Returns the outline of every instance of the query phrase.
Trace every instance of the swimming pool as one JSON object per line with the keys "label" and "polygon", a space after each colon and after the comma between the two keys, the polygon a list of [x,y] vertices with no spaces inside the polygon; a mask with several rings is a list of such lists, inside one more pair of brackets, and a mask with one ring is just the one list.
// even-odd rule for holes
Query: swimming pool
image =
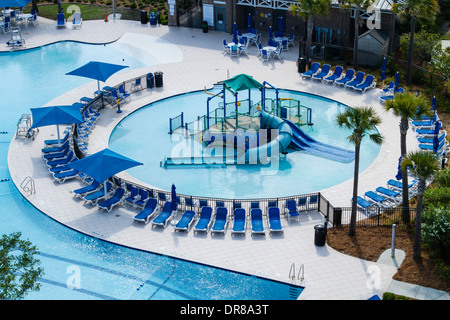
{"label": "swimming pool", "polygon": [[[189,262],[161,255],[153,254],[116,245],[86,236],[61,225],[34,208],[20,193],[11,180],[0,182],[0,198],[2,205],[0,213],[0,234],[21,231],[23,239],[29,239],[41,252],[38,257],[45,273],[41,280],[42,288],[39,292],[30,293],[25,299],[285,299],[297,298],[302,289],[295,286],[296,296],[290,297],[291,286],[278,282]],[[70,42],[62,42],[36,49],[11,53],[0,53],[0,73],[9,75],[10,81],[5,81],[3,88],[8,94],[9,105],[2,105],[2,118],[0,131],[8,133],[0,135],[0,179],[10,178],[7,166],[7,154],[10,142],[14,136],[16,122],[22,113],[29,113],[29,107],[39,107],[63,93],[91,81],[83,78],[65,76],[65,73],[91,60],[107,60],[107,62],[129,65],[131,70],[149,65],[127,54],[130,50],[123,50],[124,44],[92,45]],[[46,86],[36,86],[37,80]]]}
{"label": "swimming pool", "polygon": [[[190,122],[206,113],[207,98],[211,96],[203,91],[198,91],[175,96],[149,104],[123,119],[115,128],[109,139],[109,147],[117,152],[129,155],[133,159],[145,164],[126,171],[131,175],[155,187],[170,190],[172,182],[176,185],[178,193],[197,196],[243,199],[283,197],[317,192],[345,181],[353,177],[354,161],[345,163],[299,151],[290,150],[285,159],[272,166],[254,165],[231,165],[224,167],[218,166],[208,167],[200,165],[195,167],[178,165],[168,168],[160,166],[161,161],[182,149],[186,145],[189,152],[191,147],[186,141],[194,145],[193,150],[202,150],[198,140],[188,141],[184,135],[177,134],[169,135],[169,120],[183,112],[185,122]],[[312,126],[302,126],[303,130],[311,137],[321,142],[353,151],[354,147],[346,138],[351,134],[350,130],[339,128],[336,123],[336,116],[348,106],[335,101],[303,92],[280,90],[279,97],[283,99],[297,99],[303,105],[312,109]],[[370,140],[361,145],[360,171],[364,170],[376,159],[381,147]],[[275,99],[275,90],[268,90],[265,98]],[[220,92],[221,86],[216,86],[208,93],[215,94]],[[238,95],[240,99],[248,99],[248,93],[244,91]],[[258,101],[258,91],[250,93],[253,100]],[[151,143],[152,148],[142,148],[142,143]],[[218,106],[210,105],[210,111]]]}

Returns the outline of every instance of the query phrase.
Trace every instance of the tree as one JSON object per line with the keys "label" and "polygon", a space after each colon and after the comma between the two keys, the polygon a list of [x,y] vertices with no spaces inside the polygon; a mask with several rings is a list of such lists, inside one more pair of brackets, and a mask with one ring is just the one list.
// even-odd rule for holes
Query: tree
{"label": "tree", "polygon": [[37,281],[43,274],[43,269],[35,266],[41,263],[33,256],[39,253],[29,240],[20,240],[21,232],[16,232],[9,235],[4,234],[0,240],[0,300],[12,300],[21,299],[26,295],[28,291],[38,291],[41,285]]}
{"label": "tree", "polygon": [[353,187],[352,210],[348,236],[355,236],[357,206],[358,182],[360,155],[360,147],[362,139],[367,135],[369,136],[370,140],[378,144],[382,144],[383,138],[380,133],[379,134],[375,127],[381,123],[381,119],[371,107],[356,107],[354,108],[347,108],[344,112],[337,115],[337,123],[339,127],[341,127],[352,130],[352,134],[347,138],[351,143],[355,145],[354,181]]}
{"label": "tree", "polygon": [[354,36],[354,40],[353,61],[353,65],[356,70],[358,67],[358,49],[359,33],[360,15],[360,11],[367,8],[373,4],[374,0],[344,0],[345,2],[344,7],[350,7],[355,9],[355,13]]}
{"label": "tree", "polygon": [[328,14],[331,2],[331,0],[297,0],[298,4],[290,5],[289,12],[307,22],[307,32],[306,55],[306,60],[309,65],[310,62],[310,56],[311,48],[312,36],[314,25],[314,16],[325,16]]}
{"label": "tree", "polygon": [[[387,101],[384,108],[388,111],[392,110],[395,116],[400,117],[400,132],[401,156],[403,160],[406,156],[407,152],[406,147],[406,138],[409,127],[409,119],[419,118],[424,115],[429,115],[431,109],[426,98],[421,95],[416,96],[414,93],[406,92],[395,94],[395,98]],[[403,209],[402,214],[402,219],[405,223],[409,223],[410,219],[409,214],[408,178],[407,171],[402,169],[402,205]]]}
{"label": "tree", "polygon": [[[435,34],[422,30],[416,34],[414,38],[414,42],[413,55],[414,59],[418,61],[421,67],[425,61],[430,61],[432,57],[437,55],[441,50],[441,42],[439,34]],[[409,52],[410,38],[410,33],[405,33],[400,36],[400,47],[403,55],[407,56]]]}
{"label": "tree", "polygon": [[434,176],[439,170],[439,164],[437,158],[433,153],[425,151],[416,151],[408,154],[406,158],[403,159],[402,164],[402,169],[406,171],[408,169],[410,170],[412,175],[418,178],[417,199],[416,214],[415,231],[413,249],[413,259],[416,260],[420,259],[421,253],[421,235],[422,215],[423,197],[426,187],[426,181]]}
{"label": "tree", "polygon": [[407,67],[407,77],[406,81],[407,85],[411,85],[412,67],[412,59],[413,55],[414,41],[415,27],[416,19],[420,18],[429,19],[434,19],[436,14],[439,12],[439,6],[437,0],[407,0],[397,3],[392,6],[392,10],[398,17],[401,22],[405,21],[407,17],[411,18],[410,40]]}

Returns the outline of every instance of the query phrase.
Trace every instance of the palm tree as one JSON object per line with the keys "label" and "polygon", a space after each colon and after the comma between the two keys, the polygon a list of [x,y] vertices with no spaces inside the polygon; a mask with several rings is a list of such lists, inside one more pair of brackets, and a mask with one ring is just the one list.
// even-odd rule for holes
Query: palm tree
{"label": "palm tree", "polygon": [[426,188],[426,181],[433,177],[439,170],[439,164],[437,158],[434,153],[423,151],[416,151],[408,154],[408,155],[402,162],[402,169],[406,170],[408,168],[411,172],[412,175],[418,178],[417,201],[416,214],[415,231],[413,249],[413,259],[416,260],[420,259],[421,253],[421,232],[423,195]]}
{"label": "palm tree", "polygon": [[353,187],[352,210],[348,236],[354,236],[355,234],[357,206],[358,184],[360,149],[361,141],[367,134],[374,143],[382,144],[383,138],[380,133],[379,134],[375,127],[381,123],[381,118],[376,113],[372,107],[366,107],[347,108],[343,113],[338,114],[337,119],[337,123],[339,127],[343,127],[352,130],[352,134],[347,138],[351,143],[355,145],[354,181]]}
{"label": "palm tree", "polygon": [[289,12],[307,22],[307,32],[306,55],[306,60],[309,65],[310,62],[310,54],[311,48],[312,36],[314,25],[314,16],[325,16],[328,14],[331,3],[331,0],[297,0],[298,4],[290,5]]}
{"label": "palm tree", "polygon": [[417,18],[434,19],[439,10],[438,0],[405,0],[394,4],[392,8],[393,13],[397,14],[398,18],[401,22],[405,21],[407,17],[411,17],[410,42],[408,55],[407,70],[407,74],[406,81],[407,85],[411,85],[412,67],[412,61],[414,41],[415,25]]}
{"label": "palm tree", "polygon": [[358,67],[358,41],[359,33],[360,13],[361,9],[365,9],[372,5],[374,1],[375,0],[344,0],[344,4],[345,3],[343,6],[344,8],[348,8],[350,7],[355,9],[355,13],[354,36],[354,40],[353,61],[353,65],[356,70]]}
{"label": "palm tree", "polygon": [[[403,160],[406,156],[407,152],[406,147],[406,137],[409,126],[409,119],[413,119],[425,115],[429,115],[431,109],[428,106],[428,101],[424,96],[420,95],[417,96],[413,93],[408,92],[404,92],[395,94],[395,98],[387,101],[384,108],[388,111],[392,110],[395,116],[400,117],[400,125],[399,123],[400,130],[401,156]],[[410,222],[409,211],[408,179],[407,171],[402,169],[402,204],[403,208],[402,215],[402,220],[406,223]]]}

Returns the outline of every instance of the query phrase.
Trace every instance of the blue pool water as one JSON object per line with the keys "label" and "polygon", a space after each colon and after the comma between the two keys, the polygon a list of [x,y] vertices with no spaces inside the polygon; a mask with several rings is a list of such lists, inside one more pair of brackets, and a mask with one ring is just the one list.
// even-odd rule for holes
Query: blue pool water
{"label": "blue pool water", "polygon": [[[243,274],[223,270],[168,257],[135,250],[115,245],[83,235],[59,224],[36,209],[22,196],[11,180],[0,182],[0,234],[7,234],[20,231],[23,239],[29,239],[40,251],[39,259],[45,273],[40,282],[42,286],[41,291],[30,293],[25,299],[251,299],[290,299],[289,285]],[[91,60],[97,60],[129,65],[131,69],[145,66],[142,62],[135,59],[113,45],[92,45],[70,42],[62,42],[36,49],[11,53],[0,53],[0,74],[8,76],[8,81],[4,81],[2,85],[3,98],[0,103],[2,112],[0,131],[9,133],[0,135],[0,180],[10,179],[7,163],[7,154],[10,142],[14,135],[17,121],[23,113],[30,113],[29,108],[38,107],[67,91],[91,81],[85,78],[65,76],[66,73]]]}
{"label": "blue pool water", "polygon": [[[179,193],[190,195],[242,199],[281,197],[311,193],[336,185],[353,177],[354,161],[343,163],[312,155],[305,152],[291,150],[285,160],[270,166],[252,165],[230,165],[226,167],[184,166],[178,165],[168,168],[160,167],[160,161],[177,153],[187,141],[183,135],[169,133],[169,120],[183,112],[185,121],[189,123],[207,112],[207,99],[212,96],[202,91],[198,91],[168,98],[151,104],[139,110],[122,120],[115,128],[109,142],[110,148],[145,164],[131,169],[127,172],[154,187],[170,190],[171,184],[175,184]],[[279,97],[299,100],[302,105],[312,108],[312,126],[302,126],[303,130],[311,137],[321,142],[354,151],[354,146],[348,142],[347,137],[351,134],[350,130],[339,128],[336,123],[336,116],[348,106],[332,100],[306,93],[284,90],[280,90]],[[375,160],[381,148],[367,138],[361,146],[360,172],[364,170]],[[255,103],[260,100],[260,95],[257,91],[250,94]],[[245,100],[248,96],[246,91],[241,91],[238,99]],[[266,92],[266,98],[275,98],[275,90]],[[218,93],[222,87],[217,86],[208,93]],[[193,150],[198,150],[202,148],[196,139]],[[210,100],[210,110],[216,108]],[[152,145],[152,148],[143,148],[147,143]],[[231,97],[226,101],[233,101]]]}

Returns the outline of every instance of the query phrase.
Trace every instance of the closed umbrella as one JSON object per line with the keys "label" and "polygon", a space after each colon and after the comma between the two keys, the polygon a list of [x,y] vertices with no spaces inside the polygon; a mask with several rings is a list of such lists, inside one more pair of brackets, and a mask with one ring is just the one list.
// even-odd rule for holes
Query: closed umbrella
{"label": "closed umbrella", "polygon": [[31,128],[35,128],[44,126],[55,125],[57,126],[57,132],[58,140],[60,140],[59,124],[67,124],[80,123],[84,122],[80,112],[80,107],[77,104],[73,105],[53,106],[47,107],[35,108],[31,108],[33,122]]}
{"label": "closed umbrella", "polygon": [[399,88],[399,72],[397,72],[395,76],[394,89],[394,93],[397,92],[398,92]]}
{"label": "closed umbrella", "polygon": [[237,26],[235,22],[233,25],[233,41],[236,45],[238,43],[237,34]]}
{"label": "closed umbrella", "polygon": [[249,12],[248,19],[248,27],[247,32],[250,33],[251,33],[252,17],[250,13]]}
{"label": "closed umbrella", "polygon": [[66,75],[72,75],[84,77],[93,79],[97,80],[98,86],[98,91],[100,91],[100,81],[104,82],[111,76],[115,73],[125,68],[129,68],[127,66],[95,61],[91,61],[86,64],[70,72],[66,73]]}
{"label": "closed umbrella", "polygon": [[402,157],[400,155],[398,162],[398,171],[396,176],[394,177],[398,180],[401,180],[402,179],[402,175],[401,164]]}
{"label": "closed umbrella", "polygon": [[384,81],[386,78],[386,59],[387,58],[383,57],[382,66],[381,75],[381,79],[383,82],[383,87],[384,85]]}
{"label": "closed umbrella", "polygon": [[280,17],[279,20],[279,31],[282,36],[283,36],[284,30],[284,21],[283,17]]}
{"label": "closed umbrella", "polygon": [[172,184],[171,193],[171,209],[173,210],[177,210],[177,205],[178,205],[177,201],[176,188],[174,184]]}
{"label": "closed umbrella", "polygon": [[439,143],[438,134],[435,134],[433,138],[433,153],[437,153],[439,148]]}
{"label": "closed umbrella", "polygon": [[268,32],[268,38],[269,40],[273,38],[273,33],[272,26],[270,26]]}
{"label": "closed umbrella", "polygon": [[435,96],[434,96],[432,100],[431,106],[434,112],[436,113],[436,108],[437,102]]}

